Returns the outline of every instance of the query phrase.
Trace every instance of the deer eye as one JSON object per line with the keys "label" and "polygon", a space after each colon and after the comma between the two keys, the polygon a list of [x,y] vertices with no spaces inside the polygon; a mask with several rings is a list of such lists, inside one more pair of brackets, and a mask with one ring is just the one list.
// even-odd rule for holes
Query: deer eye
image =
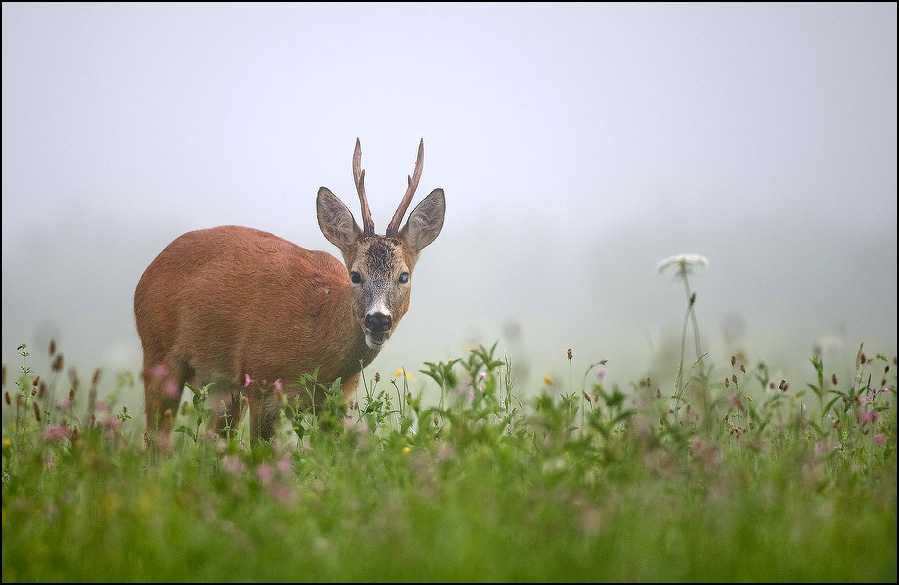
{"label": "deer eye", "polygon": [[403,284],[404,284],[408,283],[409,279],[409,274],[408,272],[404,272],[400,274],[399,278],[399,282]]}
{"label": "deer eye", "polygon": [[360,284],[362,281],[361,275],[356,271],[351,271],[350,275],[350,279],[353,284]]}

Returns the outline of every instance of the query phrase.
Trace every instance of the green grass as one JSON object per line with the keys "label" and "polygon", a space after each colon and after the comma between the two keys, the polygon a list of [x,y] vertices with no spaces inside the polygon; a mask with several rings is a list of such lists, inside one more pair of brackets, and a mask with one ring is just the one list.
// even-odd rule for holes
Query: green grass
{"label": "green grass", "polygon": [[607,380],[600,363],[562,383],[518,390],[508,360],[495,357],[496,345],[477,348],[457,361],[423,364],[421,371],[440,386],[440,396],[414,396],[402,372],[394,380],[368,380],[349,405],[336,396],[316,412],[285,403],[284,427],[271,444],[246,445],[246,423],[230,442],[206,434],[204,392],[182,408],[172,451],[162,456],[144,448],[142,420],[115,405],[120,391],[135,384],[130,374],[120,376],[117,391],[99,400],[96,375],[86,391],[75,375],[63,380],[61,360],[46,373],[31,372],[26,349],[14,384],[4,387],[2,512],[3,582],[71,581],[317,581],[739,581],[896,582],[897,574],[896,357],[858,355],[852,381],[838,382],[818,356],[812,357],[808,383],[769,380],[766,364],[741,364],[738,358],[719,371],[703,355],[672,392],[647,379],[620,386]]}

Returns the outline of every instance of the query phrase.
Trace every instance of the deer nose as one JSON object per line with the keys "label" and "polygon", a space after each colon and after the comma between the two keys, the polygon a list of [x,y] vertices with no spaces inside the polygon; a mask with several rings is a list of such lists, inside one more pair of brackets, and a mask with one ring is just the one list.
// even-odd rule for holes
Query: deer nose
{"label": "deer nose", "polygon": [[365,318],[365,326],[369,331],[376,332],[386,332],[391,328],[392,322],[391,316],[388,314],[379,312],[368,314]]}

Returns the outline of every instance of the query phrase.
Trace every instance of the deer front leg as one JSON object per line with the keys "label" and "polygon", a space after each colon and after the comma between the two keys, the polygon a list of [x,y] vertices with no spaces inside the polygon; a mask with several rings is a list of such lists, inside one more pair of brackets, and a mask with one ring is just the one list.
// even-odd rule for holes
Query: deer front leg
{"label": "deer front leg", "polygon": [[252,440],[268,441],[273,438],[276,424],[280,417],[280,409],[282,394],[276,385],[263,382],[251,381],[245,390],[248,402],[250,421],[250,434]]}

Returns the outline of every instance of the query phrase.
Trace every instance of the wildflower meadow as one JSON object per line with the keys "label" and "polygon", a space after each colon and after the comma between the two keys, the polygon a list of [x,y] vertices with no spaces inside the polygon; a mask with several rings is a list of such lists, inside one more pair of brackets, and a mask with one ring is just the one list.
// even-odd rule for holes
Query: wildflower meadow
{"label": "wildflower meadow", "polygon": [[188,386],[168,450],[145,444],[143,416],[120,405],[122,393],[143,391],[134,372],[114,373],[113,390],[100,396],[101,371],[83,380],[52,343],[45,357],[20,345],[21,363],[3,365],[2,572],[4,582],[476,581],[777,582],[897,582],[896,348],[868,348],[861,340],[853,363],[830,363],[821,351],[808,356],[807,379],[776,379],[766,362],[704,352],[690,274],[709,262],[696,254],[666,258],[657,268],[683,281],[686,300],[679,365],[666,379],[617,380],[615,363],[558,349],[570,375],[521,383],[513,377],[513,359],[497,344],[472,348],[448,361],[425,362],[417,369],[363,377],[352,400],[345,400],[337,385],[321,385],[313,371],[296,381],[283,380],[282,418],[274,440],[253,443],[245,419],[231,439],[211,433],[209,387]]}

